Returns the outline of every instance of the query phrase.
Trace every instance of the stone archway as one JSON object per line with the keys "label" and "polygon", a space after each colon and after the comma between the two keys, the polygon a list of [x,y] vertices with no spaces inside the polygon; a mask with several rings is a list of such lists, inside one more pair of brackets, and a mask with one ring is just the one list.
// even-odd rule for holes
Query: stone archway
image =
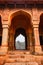
{"label": "stone archway", "polygon": [[42,49],[43,51],[43,14],[41,14],[40,19],[39,27],[39,31],[40,43]]}
{"label": "stone archway", "polygon": [[[16,32],[17,29],[21,28],[25,30],[27,37],[26,35],[27,39],[27,48],[29,51],[31,47],[32,48],[33,41],[32,40],[33,29],[32,26],[31,18],[30,14],[25,13],[27,12],[22,11],[18,11],[18,12],[11,14],[13,15],[11,19],[11,24],[9,30],[9,48],[12,49],[14,49],[14,36]],[[22,30],[22,32],[23,32],[23,31]],[[10,48],[10,47],[11,47],[12,48]]]}

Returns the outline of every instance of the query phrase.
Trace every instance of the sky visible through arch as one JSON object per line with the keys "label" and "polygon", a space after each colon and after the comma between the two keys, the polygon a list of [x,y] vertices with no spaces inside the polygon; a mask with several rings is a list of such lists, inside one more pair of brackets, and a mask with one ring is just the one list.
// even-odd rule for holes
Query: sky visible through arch
{"label": "sky visible through arch", "polygon": [[17,41],[21,42],[25,42],[25,37],[21,34],[17,36],[16,41],[17,43]]}
{"label": "sky visible through arch", "polygon": [[21,49],[19,50],[24,49],[25,49],[25,36],[24,36],[21,34],[17,36],[16,41],[16,45],[15,43],[16,49]]}

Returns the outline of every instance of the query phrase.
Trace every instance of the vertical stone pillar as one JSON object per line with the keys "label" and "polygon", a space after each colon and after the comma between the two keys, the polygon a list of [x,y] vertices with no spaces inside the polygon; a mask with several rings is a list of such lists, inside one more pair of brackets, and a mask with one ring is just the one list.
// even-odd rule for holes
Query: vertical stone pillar
{"label": "vertical stone pillar", "polygon": [[30,44],[29,33],[27,33],[27,49],[30,50]]}
{"label": "vertical stone pillar", "polygon": [[8,24],[3,24],[3,26],[2,24],[3,28],[2,39],[2,50],[3,52],[7,52],[8,46]]}
{"label": "vertical stone pillar", "polygon": [[41,51],[40,41],[39,36],[39,29],[37,23],[36,25],[34,24],[33,26],[34,30],[33,28],[34,32],[34,36],[35,44],[35,51],[36,53],[40,53]]}
{"label": "vertical stone pillar", "polygon": [[15,47],[15,38],[14,40],[15,34],[15,29],[13,32],[13,50],[17,49]]}
{"label": "vertical stone pillar", "polygon": [[32,48],[32,33],[29,33],[30,43],[30,51],[32,54],[33,49]]}

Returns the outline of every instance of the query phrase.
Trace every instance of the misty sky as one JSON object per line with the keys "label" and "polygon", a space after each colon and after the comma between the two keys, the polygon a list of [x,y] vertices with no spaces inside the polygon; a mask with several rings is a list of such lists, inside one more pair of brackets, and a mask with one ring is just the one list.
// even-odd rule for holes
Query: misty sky
{"label": "misty sky", "polygon": [[21,34],[17,36],[16,41],[17,43],[17,41],[21,42],[25,42],[25,37]]}

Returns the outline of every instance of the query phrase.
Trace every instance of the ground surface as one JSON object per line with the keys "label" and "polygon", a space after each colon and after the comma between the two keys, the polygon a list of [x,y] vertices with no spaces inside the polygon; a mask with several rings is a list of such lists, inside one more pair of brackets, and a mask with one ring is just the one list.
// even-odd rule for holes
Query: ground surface
{"label": "ground surface", "polygon": [[25,51],[12,51],[14,52],[10,51],[5,55],[0,55],[0,65],[43,65],[43,55],[33,55],[29,53],[31,52]]}

